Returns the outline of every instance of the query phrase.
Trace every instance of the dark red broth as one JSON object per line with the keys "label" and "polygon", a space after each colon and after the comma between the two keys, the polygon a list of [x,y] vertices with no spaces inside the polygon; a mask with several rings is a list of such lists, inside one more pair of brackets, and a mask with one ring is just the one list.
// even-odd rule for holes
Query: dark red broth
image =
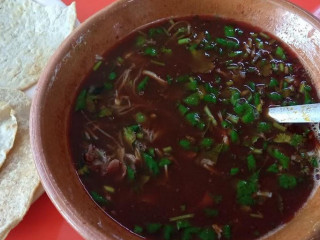
{"label": "dark red broth", "polygon": [[132,231],[149,239],[182,240],[198,239],[203,240],[225,239],[244,240],[256,239],[290,220],[307,199],[314,187],[313,172],[319,163],[314,152],[317,143],[309,125],[297,124],[293,125],[276,123],[267,116],[268,106],[281,106],[318,102],[318,98],[308,75],[296,56],[281,42],[262,30],[245,24],[217,18],[204,18],[194,17],[166,21],[149,26],[133,33],[103,57],[97,56],[97,62],[81,88],[70,117],[70,143],[76,169],[84,186],[93,199],[107,214]]}

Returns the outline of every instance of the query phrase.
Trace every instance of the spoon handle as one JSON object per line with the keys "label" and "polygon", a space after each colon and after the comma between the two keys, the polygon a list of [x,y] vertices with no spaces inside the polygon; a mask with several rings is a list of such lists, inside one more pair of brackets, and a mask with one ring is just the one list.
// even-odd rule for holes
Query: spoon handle
{"label": "spoon handle", "polygon": [[282,107],[278,107],[270,108],[268,113],[270,117],[277,121],[277,122],[284,123],[313,123],[320,122],[320,103],[315,103],[317,104],[309,104],[292,106]]}

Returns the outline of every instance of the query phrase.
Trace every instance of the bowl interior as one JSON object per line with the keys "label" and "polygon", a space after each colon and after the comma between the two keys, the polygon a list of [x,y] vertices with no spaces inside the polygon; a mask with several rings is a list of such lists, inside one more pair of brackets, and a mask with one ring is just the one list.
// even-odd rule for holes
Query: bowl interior
{"label": "bowl interior", "polygon": [[[36,164],[45,189],[53,202],[68,221],[87,239],[140,239],[122,227],[104,214],[102,210],[92,201],[80,183],[73,167],[68,141],[68,122],[72,104],[75,99],[80,83],[92,68],[96,54],[101,55],[118,41],[140,26],[163,18],[197,15],[206,15],[226,17],[258,26],[282,39],[295,51],[309,72],[319,93],[320,83],[317,79],[320,74],[320,54],[320,23],[308,14],[295,6],[285,1],[275,0],[230,0],[226,1],[214,0],[190,0],[186,1],[170,0],[155,0],[151,1],[141,0],[120,0],[96,14],[83,24],[66,40],[53,57],[42,75],[38,86],[38,90],[32,106],[31,134]],[[320,208],[320,192],[315,190],[313,196],[297,214],[293,220],[279,231],[272,235],[272,239],[311,239],[320,227],[320,211],[314,211]]]}

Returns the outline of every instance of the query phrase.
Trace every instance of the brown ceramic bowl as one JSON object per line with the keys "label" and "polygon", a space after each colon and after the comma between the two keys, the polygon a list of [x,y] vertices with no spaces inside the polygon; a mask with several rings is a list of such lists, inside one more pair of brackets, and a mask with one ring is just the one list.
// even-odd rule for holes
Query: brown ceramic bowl
{"label": "brown ceramic bowl", "polygon": [[[32,144],[36,165],[44,187],[50,198],[61,213],[72,226],[86,239],[133,240],[141,238],[131,233],[107,216],[90,198],[82,186],[73,167],[67,136],[69,112],[81,82],[92,68],[96,54],[101,55],[108,49],[135,29],[145,24],[169,17],[196,15],[216,15],[246,22],[258,26],[282,39],[295,51],[309,72],[320,94],[320,25],[319,21],[304,11],[289,2],[278,0],[163,0],[120,0],[104,9],[79,26],[55,53],[43,73],[38,85],[38,90],[33,102],[32,110],[31,129]],[[316,189],[305,205],[288,224],[279,230],[267,237],[267,239],[279,239],[302,240],[320,239],[320,235],[316,236],[320,227],[320,190]]]}

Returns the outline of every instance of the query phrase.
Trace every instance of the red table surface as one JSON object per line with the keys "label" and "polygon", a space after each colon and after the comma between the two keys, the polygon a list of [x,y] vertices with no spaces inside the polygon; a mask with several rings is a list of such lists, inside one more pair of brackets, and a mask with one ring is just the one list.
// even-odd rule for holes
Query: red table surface
{"label": "red table surface", "polygon": [[[81,240],[83,239],[63,218],[50,201],[46,194],[44,194],[33,204],[23,220],[18,226],[11,231],[6,240]],[[78,19],[82,22],[96,12],[114,1],[115,0],[75,0],[77,9]],[[320,0],[292,0],[290,1],[313,13],[320,18]],[[74,0],[62,0],[68,5]]]}

